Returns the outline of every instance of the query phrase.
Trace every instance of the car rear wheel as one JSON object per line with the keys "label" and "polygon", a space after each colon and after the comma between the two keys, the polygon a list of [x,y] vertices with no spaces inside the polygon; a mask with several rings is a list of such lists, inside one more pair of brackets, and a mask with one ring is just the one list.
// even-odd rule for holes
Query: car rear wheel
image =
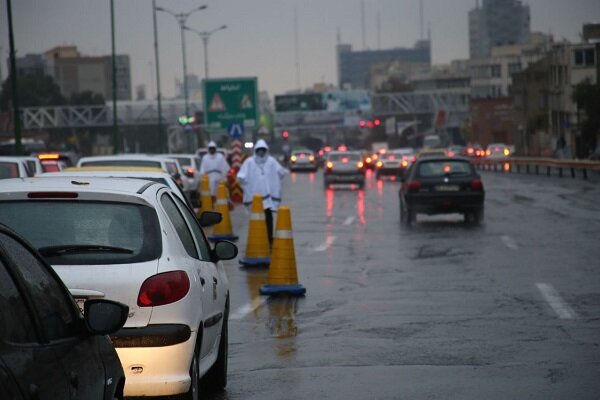
{"label": "car rear wheel", "polygon": [[199,398],[200,385],[199,368],[199,363],[201,344],[201,337],[197,337],[196,343],[192,360],[189,373],[190,373],[191,382],[190,387],[187,393],[182,396],[182,400],[198,400]]}
{"label": "car rear wheel", "polygon": [[207,382],[205,386],[211,390],[221,390],[225,389],[227,382],[228,358],[228,321],[229,307],[227,303],[223,320],[221,335],[217,359],[203,379],[203,382]]}

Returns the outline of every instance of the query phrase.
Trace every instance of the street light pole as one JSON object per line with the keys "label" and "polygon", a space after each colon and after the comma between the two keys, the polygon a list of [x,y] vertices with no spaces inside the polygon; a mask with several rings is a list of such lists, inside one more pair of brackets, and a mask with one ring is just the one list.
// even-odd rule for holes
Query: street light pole
{"label": "street light pole", "polygon": [[163,129],[162,120],[161,89],[160,83],[159,60],[158,36],[157,29],[156,1],[157,0],[152,0],[153,16],[154,40],[155,63],[156,75],[156,94],[157,98],[158,120],[158,129],[159,151],[166,154],[164,133]]}
{"label": "street light pole", "polygon": [[15,155],[19,156],[22,155],[21,123],[20,118],[20,113],[18,101],[17,73],[16,68],[15,50],[13,29],[11,0],[7,0],[7,11],[8,17],[9,39],[10,63],[10,74],[12,90],[13,121],[14,136],[15,142]]}
{"label": "street light pole", "polygon": [[112,80],[113,114],[113,153],[118,155],[120,146],[120,141],[118,132],[117,109],[117,78],[116,74],[117,70],[116,65],[115,42],[115,34],[114,11],[114,0],[110,0],[111,24],[111,38],[112,60]]}
{"label": "street light pole", "polygon": [[219,27],[210,31],[205,31],[201,32],[186,26],[184,29],[188,30],[195,33],[201,37],[203,41],[204,49],[204,53],[205,75],[205,79],[209,79],[209,73],[208,50],[208,42],[211,35],[220,30],[223,30],[227,28],[227,25],[223,25]]}
{"label": "street light pole", "polygon": [[181,32],[182,55],[183,69],[183,83],[184,89],[185,111],[186,116],[189,116],[188,90],[187,79],[187,66],[186,62],[185,39],[185,24],[190,15],[196,12],[207,8],[206,4],[193,9],[186,13],[175,13],[162,7],[155,7],[155,10],[165,12],[175,17],[179,25]]}

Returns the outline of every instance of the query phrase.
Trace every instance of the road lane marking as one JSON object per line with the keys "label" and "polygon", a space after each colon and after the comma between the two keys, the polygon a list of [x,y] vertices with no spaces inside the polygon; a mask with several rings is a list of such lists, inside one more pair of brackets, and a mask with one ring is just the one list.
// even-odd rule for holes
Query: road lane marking
{"label": "road lane marking", "polygon": [[240,307],[232,313],[229,317],[230,320],[240,320],[260,307],[264,305],[267,301],[269,297],[258,297],[251,302],[244,305]]}
{"label": "road lane marking", "polygon": [[559,294],[551,285],[544,283],[536,283],[537,288],[541,293],[544,298],[549,304],[561,320],[562,319],[576,319],[577,315],[575,311],[563,300]]}
{"label": "road lane marking", "polygon": [[326,237],[326,239],[324,243],[320,245],[313,248],[313,251],[316,252],[320,252],[325,251],[335,242],[336,238],[335,236],[328,236],[330,237]]}
{"label": "road lane marking", "polygon": [[502,242],[509,248],[514,250],[518,249],[518,246],[514,239],[507,235],[502,235],[501,238]]}
{"label": "road lane marking", "polygon": [[353,223],[355,219],[356,218],[351,216],[349,217],[344,221],[343,225],[349,225]]}

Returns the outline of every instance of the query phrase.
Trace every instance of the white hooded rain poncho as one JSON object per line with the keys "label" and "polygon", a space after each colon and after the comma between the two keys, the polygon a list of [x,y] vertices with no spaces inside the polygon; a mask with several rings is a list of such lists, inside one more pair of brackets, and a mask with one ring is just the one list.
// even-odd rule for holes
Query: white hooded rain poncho
{"label": "white hooded rain poncho", "polygon": [[[230,167],[222,153],[216,152],[213,154],[207,153],[202,157],[200,169],[200,175],[208,174],[209,178],[211,195],[216,196],[218,185],[221,180],[226,178],[228,172]],[[212,141],[208,144],[208,148],[217,148],[216,142]]]}
{"label": "white hooded rain poncho", "polygon": [[255,151],[262,148],[267,150],[267,152],[262,158],[256,154],[245,161],[242,165],[236,177],[244,189],[243,201],[246,206],[250,205],[255,194],[260,194],[263,198],[263,208],[277,211],[281,200],[281,181],[288,173],[287,169],[283,168],[275,159],[268,154],[268,146],[264,140],[259,139],[254,147]]}

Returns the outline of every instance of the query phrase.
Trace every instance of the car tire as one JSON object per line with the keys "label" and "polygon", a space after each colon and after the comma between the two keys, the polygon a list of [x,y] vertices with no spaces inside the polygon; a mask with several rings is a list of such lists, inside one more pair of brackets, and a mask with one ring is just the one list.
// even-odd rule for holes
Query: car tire
{"label": "car tire", "polygon": [[190,376],[191,380],[190,387],[187,393],[181,396],[181,400],[198,400],[200,397],[200,387],[199,366],[201,346],[201,335],[199,332],[200,337],[197,338],[193,356],[192,361],[190,367]]}
{"label": "car tire", "polygon": [[362,181],[358,183],[358,186],[359,190],[363,190],[365,187],[365,183],[366,182]]}
{"label": "car tire", "polygon": [[227,300],[223,321],[217,359],[213,365],[202,380],[206,384],[202,386],[214,391],[219,391],[224,390],[227,385],[228,357],[228,326],[229,304]]}
{"label": "car tire", "polygon": [[324,180],[323,185],[324,185],[324,189],[327,190],[329,189],[329,182],[326,180]]}

